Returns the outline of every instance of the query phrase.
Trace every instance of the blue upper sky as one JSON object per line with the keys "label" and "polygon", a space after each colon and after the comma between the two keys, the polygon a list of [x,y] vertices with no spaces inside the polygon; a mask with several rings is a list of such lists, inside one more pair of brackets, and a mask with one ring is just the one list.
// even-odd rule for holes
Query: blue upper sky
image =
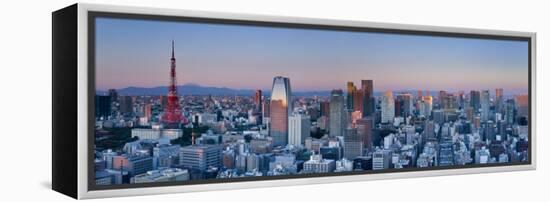
{"label": "blue upper sky", "polygon": [[508,91],[519,92],[526,91],[528,84],[528,42],[485,39],[476,39],[358,32],[216,24],[193,23],[105,18],[98,18],[96,22],[96,78],[98,90],[134,86],[149,87],[167,85],[168,81],[171,39],[175,41],[178,83],[194,83],[207,86],[254,89],[267,89],[271,87],[273,77],[280,75],[289,77],[293,91],[344,89],[347,81],[354,81],[357,85],[361,79],[373,79],[375,91],[410,89],[437,90],[463,90],[503,88]]}

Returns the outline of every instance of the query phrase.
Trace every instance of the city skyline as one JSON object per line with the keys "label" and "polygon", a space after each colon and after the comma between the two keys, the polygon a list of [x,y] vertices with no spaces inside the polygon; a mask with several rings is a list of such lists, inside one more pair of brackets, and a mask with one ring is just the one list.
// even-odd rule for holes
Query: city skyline
{"label": "city skyline", "polygon": [[[392,89],[377,97],[373,94],[380,79],[363,78],[357,83],[349,78],[340,78],[347,88],[333,88],[328,97],[318,96],[294,99],[295,84],[309,79],[296,79],[275,74],[272,78],[271,90],[257,89],[244,95],[224,96],[211,96],[213,89],[207,90],[208,95],[182,97],[177,85],[178,72],[191,73],[185,68],[178,68],[175,47],[172,40],[168,76],[164,78],[169,84],[161,88],[160,96],[131,96],[116,89],[95,96],[94,175],[95,185],[132,184],[140,183],[198,181],[212,179],[333,173],[380,170],[495,164],[522,163],[530,161],[529,110],[529,95],[517,95],[512,98],[504,96],[505,90],[502,83],[495,88],[493,97],[490,90],[477,90],[454,93],[443,90],[436,93],[423,91],[393,94]],[[330,81],[333,75],[324,75],[310,69],[309,74],[322,76]],[[225,80],[236,79],[224,73]],[[474,75],[484,71],[472,71]],[[150,68],[159,71],[166,69]]]}
{"label": "city skyline", "polygon": [[[528,107],[527,96],[519,96],[514,99],[503,99],[503,89],[496,89],[494,101],[490,99],[488,90],[472,92],[469,99],[442,91],[437,96],[435,106],[431,96],[414,97],[410,94],[399,94],[394,97],[391,91],[386,91],[372,113],[364,108],[370,106],[370,94],[373,80],[362,80],[360,90],[349,84],[352,103],[347,104],[343,90],[332,90],[330,100],[306,99],[293,107],[290,99],[291,81],[284,77],[274,77],[273,82],[271,100],[262,101],[261,91],[256,91],[254,97],[248,96],[232,99],[209,97],[195,97],[183,100],[183,110],[177,113],[192,118],[192,122],[168,123],[159,115],[176,113],[170,108],[170,99],[157,98],[121,96],[114,90],[103,96],[96,96],[96,131],[95,148],[97,155],[94,161],[96,185],[124,184],[248,177],[271,176],[395,169],[458,166],[481,164],[498,164],[525,162],[529,159]],[[172,73],[176,61],[172,58]],[[175,93],[169,89],[168,98]],[[112,141],[123,137],[125,141]],[[247,111],[246,115],[237,111]]]}
{"label": "city skyline", "polygon": [[[292,78],[294,92],[339,89],[345,89],[345,82],[350,81],[357,82],[365,78],[376,80],[375,91],[380,92],[388,90],[446,90],[450,91],[504,88],[506,92],[527,93],[527,42],[440,37],[316,30],[188,23],[98,18],[97,24],[96,86],[98,90],[117,89],[128,87],[151,87],[166,86],[166,60],[171,55],[166,49],[170,42],[166,39],[174,38],[176,45],[176,58],[178,58],[178,84],[194,83],[203,86],[225,87],[237,89],[270,89],[270,79],[278,75]],[[143,33],[140,27],[155,28]],[[310,75],[332,75],[329,77],[315,77]],[[146,36],[147,40],[139,41]],[[232,51],[227,49],[238,48]],[[252,78],[249,73],[255,74]],[[123,74],[125,79],[120,79]]]}
{"label": "city skyline", "polygon": [[[201,93],[188,93],[184,90],[179,90],[177,91],[185,93],[179,96],[193,95],[211,95],[232,96],[237,95],[241,96],[248,95],[252,95],[257,89],[267,93],[272,93],[270,88],[263,89],[259,88],[240,89],[224,87],[206,86],[194,83],[185,83],[187,84],[177,85],[178,88],[185,87],[200,89]],[[378,90],[375,85],[373,93],[377,97],[383,95],[385,92],[390,91],[394,93],[407,93],[416,94],[419,90],[424,93],[429,92],[431,96],[435,96],[440,91],[445,91],[448,93],[468,93],[472,91],[479,91],[488,90],[492,92],[499,88],[504,90],[503,96],[528,95],[528,89],[521,90],[507,89],[497,87],[492,89],[479,88],[471,89],[450,89],[452,90],[438,88],[428,89],[400,89]],[[116,89],[115,88],[102,90],[98,89],[96,91],[96,95],[107,95],[109,90],[116,90],[122,93],[122,95],[137,96],[145,95],[152,96],[161,95],[165,94],[166,89],[166,85],[161,86],[149,87],[140,87],[132,86]],[[314,96],[329,96],[332,90],[346,90],[342,87],[338,87],[340,88],[313,90],[293,90],[292,95],[300,97],[305,96],[305,97]],[[213,88],[222,91],[215,93],[207,93],[201,92]],[[143,93],[151,91],[161,91],[158,93]],[[240,93],[228,93],[237,91]],[[128,93],[123,93],[127,91],[131,91]]]}

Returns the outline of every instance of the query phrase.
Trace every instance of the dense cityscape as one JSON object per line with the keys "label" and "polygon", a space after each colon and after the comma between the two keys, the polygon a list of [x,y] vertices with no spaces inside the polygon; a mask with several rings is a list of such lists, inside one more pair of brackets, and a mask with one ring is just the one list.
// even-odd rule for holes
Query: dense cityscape
{"label": "dense cityscape", "polygon": [[435,93],[429,90],[380,92],[375,90],[375,80],[366,79],[357,84],[350,81],[342,81],[343,89],[332,89],[328,95],[297,96],[291,89],[292,78],[274,75],[270,90],[258,90],[248,95],[202,95],[178,94],[175,61],[173,45],[168,86],[165,95],[126,95],[113,88],[95,96],[95,129],[94,160],[96,185],[201,180],[220,178],[240,178],[244,177],[292,175],[394,169],[505,163],[529,161],[529,141],[528,136],[529,99],[527,94],[505,95],[503,88],[454,91],[439,90]]}

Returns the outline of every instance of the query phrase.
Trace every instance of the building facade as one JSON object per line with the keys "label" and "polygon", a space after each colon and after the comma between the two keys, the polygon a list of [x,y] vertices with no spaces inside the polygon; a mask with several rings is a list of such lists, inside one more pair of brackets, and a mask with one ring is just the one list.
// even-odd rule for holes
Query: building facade
{"label": "building facade", "polygon": [[292,105],[291,94],[290,79],[288,78],[278,76],[274,78],[273,82],[271,99],[270,104],[270,128],[269,133],[273,138],[274,146],[285,146],[288,142],[288,117],[291,113],[293,108]]}
{"label": "building facade", "polygon": [[305,143],[305,139],[310,136],[310,130],[311,126],[310,117],[306,115],[302,114],[297,114],[297,113],[290,116],[289,117],[289,126],[288,133],[289,135],[288,140],[290,141],[287,143],[295,146],[299,146],[304,144]]}

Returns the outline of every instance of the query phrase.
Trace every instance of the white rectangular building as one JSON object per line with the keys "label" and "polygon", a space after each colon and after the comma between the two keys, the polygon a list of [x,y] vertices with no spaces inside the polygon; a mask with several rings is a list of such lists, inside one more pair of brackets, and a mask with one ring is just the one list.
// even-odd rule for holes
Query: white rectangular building
{"label": "white rectangular building", "polygon": [[183,131],[180,129],[158,129],[138,128],[133,128],[131,132],[132,137],[137,137],[141,140],[148,139],[154,140],[158,140],[161,137],[165,137],[171,140],[176,139],[182,136],[183,136]]}
{"label": "white rectangular building", "polygon": [[303,145],[305,141],[306,138],[310,136],[310,130],[311,126],[310,117],[306,115],[300,114],[294,114],[290,116],[289,115],[288,122],[289,122],[288,127],[289,127],[288,132],[288,143],[295,146]]}

